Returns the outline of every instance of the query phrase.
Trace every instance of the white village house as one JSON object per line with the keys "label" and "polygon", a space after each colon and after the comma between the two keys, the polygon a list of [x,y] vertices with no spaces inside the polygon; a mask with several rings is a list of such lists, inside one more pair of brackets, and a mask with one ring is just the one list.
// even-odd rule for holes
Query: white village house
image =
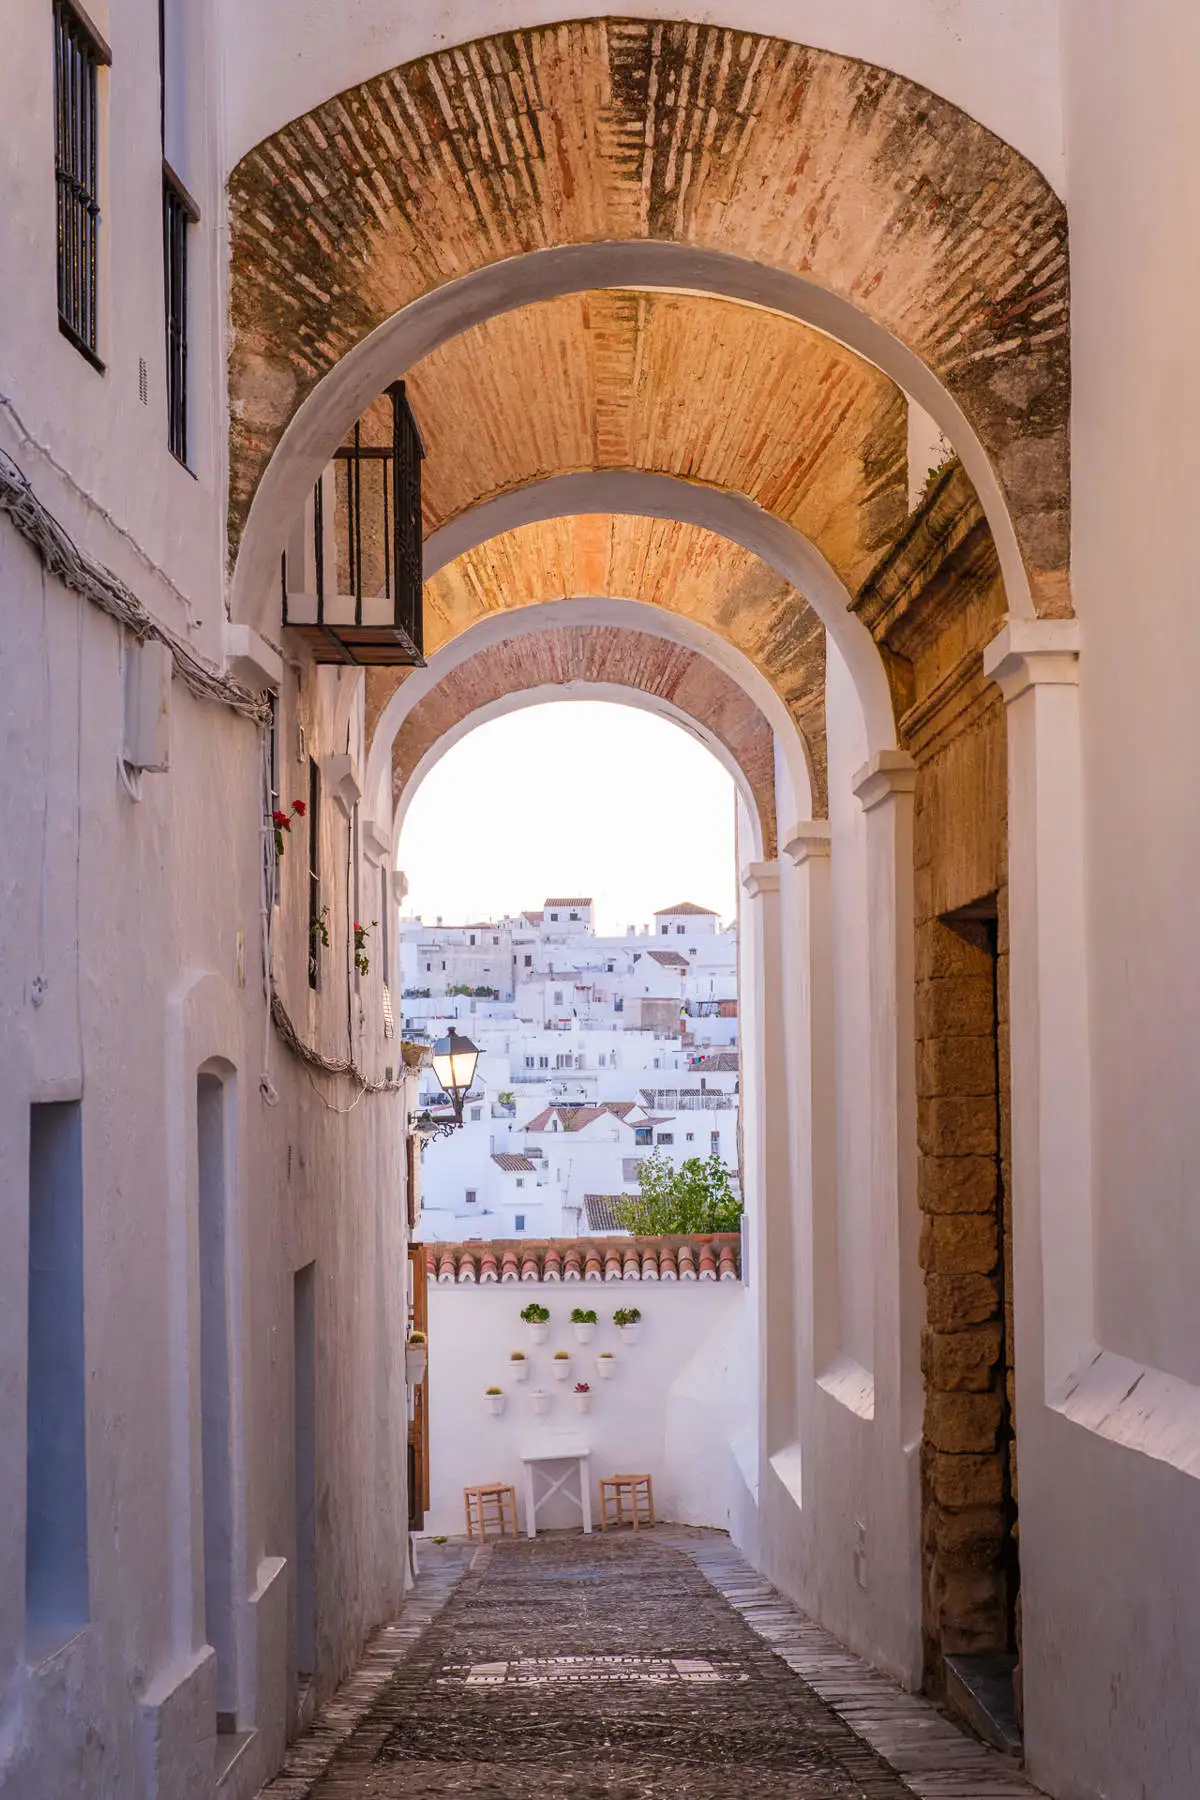
{"label": "white village house", "polygon": [[[657,911],[652,925],[618,938],[595,935],[591,898],[553,899],[513,919],[451,927],[404,919],[400,928],[405,1036],[415,1041],[437,1038],[454,1021],[482,1053],[460,1132],[425,1149],[422,1171],[423,1238],[558,1236],[617,1228],[611,1200],[637,1192],[637,1165],[655,1148],[675,1163],[715,1154],[735,1172],[738,1164],[737,933],[709,909],[687,901]],[[422,1088],[422,1104],[437,1105],[443,1099],[430,1073]]]}

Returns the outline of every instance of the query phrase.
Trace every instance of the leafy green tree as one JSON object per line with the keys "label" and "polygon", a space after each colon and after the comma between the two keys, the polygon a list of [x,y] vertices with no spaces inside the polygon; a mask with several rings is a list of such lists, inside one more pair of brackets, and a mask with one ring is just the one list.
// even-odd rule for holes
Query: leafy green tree
{"label": "leafy green tree", "polygon": [[739,1231],[743,1204],[733,1190],[730,1173],[718,1155],[688,1158],[677,1167],[657,1149],[638,1167],[639,1197],[617,1200],[614,1210],[619,1223],[626,1231],[643,1236]]}

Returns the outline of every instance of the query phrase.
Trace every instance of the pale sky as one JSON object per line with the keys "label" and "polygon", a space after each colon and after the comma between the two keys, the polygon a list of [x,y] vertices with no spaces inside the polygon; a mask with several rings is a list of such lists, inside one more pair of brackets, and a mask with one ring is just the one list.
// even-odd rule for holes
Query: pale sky
{"label": "pale sky", "polygon": [[460,924],[539,907],[547,896],[594,898],[597,929],[604,935],[649,923],[655,910],[686,900],[710,907],[728,923],[736,907],[734,782],[704,745],[679,726],[631,707],[600,701],[569,701],[533,706],[481,725],[450,749],[418,788],[403,824],[398,861],[410,884],[403,913]]}

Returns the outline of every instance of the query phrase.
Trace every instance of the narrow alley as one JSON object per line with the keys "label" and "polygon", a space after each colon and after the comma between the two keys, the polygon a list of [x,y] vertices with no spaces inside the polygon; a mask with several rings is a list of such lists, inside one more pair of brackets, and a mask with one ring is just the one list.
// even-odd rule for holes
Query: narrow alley
{"label": "narrow alley", "polygon": [[396,1627],[379,1634],[363,1666],[263,1792],[263,1800],[399,1800],[419,1795],[521,1800],[569,1793],[577,1800],[763,1800],[1033,1800],[1036,1793],[1010,1761],[966,1736],[926,1701],[910,1695],[851,1655],[755,1574],[720,1532],[659,1529],[598,1537],[558,1531],[531,1539],[421,1546],[422,1570]]}

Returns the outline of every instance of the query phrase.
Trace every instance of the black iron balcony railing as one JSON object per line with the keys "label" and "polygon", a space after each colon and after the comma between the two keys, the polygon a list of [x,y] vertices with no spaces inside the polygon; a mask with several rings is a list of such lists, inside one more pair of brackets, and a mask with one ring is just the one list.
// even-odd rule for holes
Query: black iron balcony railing
{"label": "black iron balcony railing", "polygon": [[351,442],[339,448],[315,488],[303,522],[283,560],[283,623],[305,637],[317,662],[423,666],[421,464],[425,451],[401,381],[387,389],[392,402],[392,446],[363,444],[358,424]]}

